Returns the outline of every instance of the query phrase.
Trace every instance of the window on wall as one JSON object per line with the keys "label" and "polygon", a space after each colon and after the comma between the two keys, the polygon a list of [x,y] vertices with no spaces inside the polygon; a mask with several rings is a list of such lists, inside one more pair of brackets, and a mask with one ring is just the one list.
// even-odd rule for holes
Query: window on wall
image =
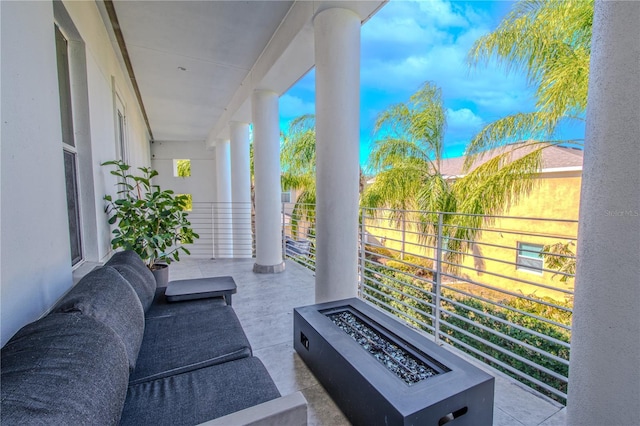
{"label": "window on wall", "polygon": [[116,151],[117,159],[119,159],[128,164],[128,158],[126,138],[126,118],[124,105],[120,97],[116,91],[115,93],[115,109],[116,131]]}
{"label": "window on wall", "polygon": [[73,115],[69,65],[69,54],[68,43],[58,26],[55,26],[56,55],[57,61],[62,136],[65,179],[69,232],[70,246],[72,265],[76,265],[83,259],[79,195],[78,184],[77,152],[74,138]]}
{"label": "window on wall", "polygon": [[192,211],[193,209],[193,203],[192,194],[176,194],[176,198],[180,197],[184,199],[184,206],[183,211]]}
{"label": "window on wall", "polygon": [[542,254],[543,250],[543,245],[520,242],[518,242],[517,249],[516,269],[537,274],[542,275],[543,263],[543,258]]}
{"label": "window on wall", "polygon": [[59,86],[59,97],[61,117],[62,139],[63,143],[70,147],[75,147],[75,142],[74,137],[70,78],[69,63],[69,58],[68,43],[58,26],[55,26],[56,51],[57,59],[58,82]]}
{"label": "window on wall", "polygon": [[174,177],[191,177],[191,161],[188,159],[173,159],[173,167]]}
{"label": "window on wall", "polygon": [[76,154],[65,149],[63,150],[64,156],[65,182],[66,186],[67,209],[69,224],[69,230],[72,265],[76,264],[82,260],[81,226],[77,182],[77,171]]}

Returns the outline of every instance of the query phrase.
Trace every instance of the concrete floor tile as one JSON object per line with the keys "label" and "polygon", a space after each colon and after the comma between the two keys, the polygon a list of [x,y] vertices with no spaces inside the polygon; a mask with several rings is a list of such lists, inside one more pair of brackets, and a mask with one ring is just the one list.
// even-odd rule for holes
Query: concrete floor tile
{"label": "concrete floor tile", "polygon": [[496,377],[495,388],[495,406],[509,415],[517,419],[526,426],[536,426],[538,425],[560,410],[561,406],[555,404],[539,396],[517,384],[500,377]]}
{"label": "concrete floor tile", "polygon": [[279,313],[256,317],[238,315],[246,335],[254,351],[280,344],[292,342],[293,336],[293,312],[281,312]]}
{"label": "concrete floor tile", "polygon": [[540,426],[565,426],[566,424],[566,408],[563,408],[540,424]]}
{"label": "concrete floor tile", "polygon": [[523,424],[514,418],[503,411],[494,407],[493,426],[523,426]]}
{"label": "concrete floor tile", "polygon": [[260,359],[266,367],[282,395],[287,395],[305,389],[309,387],[318,385],[318,382],[302,360],[295,351],[291,342],[287,342],[254,351],[254,355]]}
{"label": "concrete floor tile", "polygon": [[348,420],[329,396],[321,385],[317,385],[301,390],[308,403],[308,426],[348,426],[351,424]]}

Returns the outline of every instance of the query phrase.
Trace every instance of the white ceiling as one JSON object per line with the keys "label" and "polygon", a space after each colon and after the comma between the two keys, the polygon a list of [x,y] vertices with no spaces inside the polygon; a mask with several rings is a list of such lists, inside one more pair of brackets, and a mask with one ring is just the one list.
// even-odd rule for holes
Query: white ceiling
{"label": "white ceiling", "polygon": [[317,9],[337,5],[353,8],[365,20],[382,5],[384,1],[341,1],[335,2],[258,0],[236,1],[113,1],[115,9],[154,139],[158,141],[202,141],[218,135],[238,110],[247,111],[247,100],[251,90],[260,86],[261,82],[252,80],[280,78],[277,90],[285,90],[313,66],[313,35],[311,20]]}

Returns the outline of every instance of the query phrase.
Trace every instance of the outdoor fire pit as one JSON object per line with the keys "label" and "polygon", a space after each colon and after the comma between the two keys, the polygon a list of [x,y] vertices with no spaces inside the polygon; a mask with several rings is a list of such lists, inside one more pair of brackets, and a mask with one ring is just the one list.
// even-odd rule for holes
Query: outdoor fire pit
{"label": "outdoor fire pit", "polygon": [[466,425],[492,425],[493,416],[494,378],[455,355],[441,348],[429,339],[397,320],[356,298],[302,307],[294,309],[294,348],[350,421],[357,425],[429,425],[440,426],[450,422],[451,426]]}

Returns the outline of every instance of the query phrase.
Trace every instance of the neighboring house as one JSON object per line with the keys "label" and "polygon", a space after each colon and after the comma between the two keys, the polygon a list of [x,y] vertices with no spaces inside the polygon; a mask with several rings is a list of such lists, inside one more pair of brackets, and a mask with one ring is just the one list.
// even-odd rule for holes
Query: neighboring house
{"label": "neighboring house", "polygon": [[[540,254],[544,246],[559,243],[575,242],[577,234],[577,223],[579,208],[583,151],[579,149],[556,146],[549,146],[543,150],[542,168],[536,177],[533,189],[491,223],[484,226],[483,231],[477,238],[470,251],[461,262],[456,275],[464,277],[472,283],[482,283],[520,293],[552,297],[563,301],[565,295],[552,289],[542,288],[527,282],[558,288],[569,289],[573,287],[573,278],[564,283],[560,281],[561,275],[544,270],[544,259]],[[419,235],[413,225],[408,222],[405,237],[405,251],[434,258],[433,251],[419,242]],[[400,250],[402,245],[402,231],[377,229],[372,222],[366,229],[385,242],[385,247]],[[465,157],[443,159],[440,170],[444,176],[454,179],[462,176]],[[474,168],[498,154],[498,150],[492,150],[474,164]],[[377,222],[380,228],[390,226],[385,219]],[[445,239],[443,246],[448,245]],[[571,246],[574,252],[577,247]]]}

